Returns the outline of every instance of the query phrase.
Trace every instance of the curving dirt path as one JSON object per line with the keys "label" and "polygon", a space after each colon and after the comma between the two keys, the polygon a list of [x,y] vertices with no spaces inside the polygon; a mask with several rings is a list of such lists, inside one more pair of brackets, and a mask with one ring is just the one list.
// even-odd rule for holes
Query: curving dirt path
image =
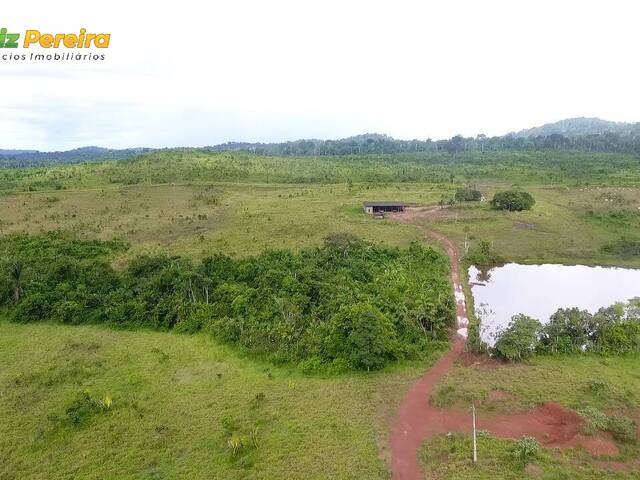
{"label": "curving dirt path", "polygon": [[[447,422],[441,411],[430,404],[429,399],[434,387],[446,374],[463,351],[468,321],[465,298],[462,288],[459,264],[460,255],[456,245],[447,237],[431,230],[423,229],[424,237],[436,240],[444,246],[451,263],[451,278],[457,302],[457,323],[458,333],[450,350],[443,356],[412,386],[403,399],[396,417],[390,439],[391,453],[391,467],[394,480],[415,480],[423,478],[417,455],[419,449],[425,438],[434,434],[434,429],[443,430]],[[408,209],[403,213],[391,216],[404,223],[412,223],[417,218],[435,211],[438,207],[420,210]]]}
{"label": "curving dirt path", "polygon": [[[429,437],[450,432],[471,432],[471,417],[469,411],[458,409],[440,409],[431,405],[429,399],[435,386],[448,372],[462,354],[467,333],[468,319],[465,298],[460,275],[460,254],[454,242],[440,233],[421,227],[425,238],[438,241],[445,249],[451,261],[451,277],[457,305],[457,334],[451,349],[444,355],[412,386],[403,399],[394,422],[390,438],[392,475],[394,480],[418,480],[423,478],[418,458],[418,452],[423,442]],[[550,447],[570,448],[580,445],[594,455],[618,455],[618,449],[611,439],[600,437],[586,437],[581,434],[583,422],[579,415],[555,403],[548,403],[534,409],[510,415],[493,416],[478,419],[477,428],[489,431],[496,436],[503,438],[516,439],[525,435],[535,437],[544,445]],[[393,214],[392,218],[405,223],[411,223],[420,218],[432,218],[439,215],[441,207],[427,207],[416,209],[409,208],[403,213]]]}

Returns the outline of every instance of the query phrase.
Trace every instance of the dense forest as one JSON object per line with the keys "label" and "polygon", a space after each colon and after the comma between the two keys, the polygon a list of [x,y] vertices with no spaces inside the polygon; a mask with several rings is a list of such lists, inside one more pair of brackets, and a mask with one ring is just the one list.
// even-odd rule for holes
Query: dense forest
{"label": "dense forest", "polygon": [[452,154],[471,151],[536,150],[566,151],[573,150],[591,152],[640,153],[640,127],[626,134],[610,133],[570,136],[555,134],[524,137],[514,134],[490,137],[480,134],[474,137],[455,136],[449,139],[437,140],[398,140],[386,135],[372,134],[361,135],[339,140],[301,140],[283,143],[264,144],[260,143],[229,143],[207,148],[208,150],[221,151],[233,150],[250,152],[259,155],[286,156],[313,156],[379,154],[393,154],[415,152],[442,152]]}
{"label": "dense forest", "polygon": [[39,322],[45,320],[68,324],[103,323],[118,328],[148,328],[186,332],[205,331],[223,342],[235,345],[279,363],[288,362],[299,364],[306,372],[321,369],[377,369],[394,360],[418,357],[439,347],[454,323],[455,309],[447,274],[449,269],[448,258],[432,249],[415,244],[408,249],[383,247],[364,242],[346,234],[333,235],[320,247],[294,252],[267,250],[258,256],[238,259],[215,253],[197,265],[184,258],[161,254],[136,256],[120,271],[109,266],[109,255],[127,249],[124,243],[79,240],[55,233],[36,236],[12,235],[0,238],[0,302],[15,322]]}

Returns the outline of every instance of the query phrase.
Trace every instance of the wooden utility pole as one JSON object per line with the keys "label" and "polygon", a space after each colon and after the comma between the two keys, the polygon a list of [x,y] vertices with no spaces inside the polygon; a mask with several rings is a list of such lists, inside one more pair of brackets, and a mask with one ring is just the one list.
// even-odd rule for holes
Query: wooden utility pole
{"label": "wooden utility pole", "polygon": [[473,461],[474,465],[477,464],[477,448],[476,427],[476,412],[474,403],[472,403],[472,415],[473,437]]}

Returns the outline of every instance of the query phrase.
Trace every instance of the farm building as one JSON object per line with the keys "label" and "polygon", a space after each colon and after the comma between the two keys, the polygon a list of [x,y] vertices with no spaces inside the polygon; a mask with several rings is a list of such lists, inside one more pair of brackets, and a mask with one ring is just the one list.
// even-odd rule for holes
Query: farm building
{"label": "farm building", "polygon": [[363,204],[364,212],[370,214],[388,212],[403,212],[405,209],[405,204],[401,202],[366,202]]}

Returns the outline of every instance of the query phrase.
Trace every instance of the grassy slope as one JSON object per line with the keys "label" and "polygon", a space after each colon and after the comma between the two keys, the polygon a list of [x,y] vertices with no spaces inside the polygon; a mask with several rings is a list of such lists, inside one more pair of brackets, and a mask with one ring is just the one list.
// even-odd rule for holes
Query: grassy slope
{"label": "grassy slope", "polygon": [[[467,366],[457,365],[437,387],[432,399],[435,404],[450,407],[468,407],[473,400],[478,405],[479,415],[507,414],[549,401],[555,401],[576,410],[590,406],[611,414],[623,414],[640,421],[640,356],[616,357],[607,358],[594,355],[575,356],[540,356],[520,365],[485,365]],[[429,478],[453,479],[472,478],[523,478],[522,467],[512,456],[513,442],[487,438],[480,440],[480,468],[473,468],[469,459],[470,441],[468,436],[457,435],[450,438],[442,437],[426,442],[421,455],[421,459]],[[559,453],[544,449],[535,461],[533,470],[542,478],[559,478],[594,479],[602,477],[610,466],[607,462],[590,457],[586,452],[579,449]],[[637,478],[640,473],[640,444],[619,444],[621,455],[613,461],[626,462],[628,471],[619,474],[619,478]],[[505,392],[508,396],[498,400],[488,400],[488,393],[494,390]]]}
{"label": "grassy slope", "polygon": [[[0,324],[0,409],[11,414],[0,416],[0,456],[9,460],[1,464],[0,477],[18,478],[111,477],[148,478],[202,477],[212,478],[383,478],[387,475],[375,444],[385,445],[385,418],[421,368],[404,366],[377,374],[318,379],[246,360],[200,336],[188,337],[146,332],[112,332],[88,327],[24,326]],[[459,206],[427,225],[449,234],[462,246],[466,230],[472,238],[493,240],[498,250],[510,260],[606,263],[640,266],[640,261],[603,255],[599,247],[624,235],[637,236],[635,217],[611,220],[609,213],[614,210],[632,211],[640,205],[640,189],[583,189],[585,184],[638,185],[637,158],[569,153],[508,153],[406,158],[257,159],[242,155],[188,153],[179,155],[168,152],[130,162],[0,172],[0,229],[3,233],[61,228],[91,238],[122,238],[132,243],[132,253],[155,247],[196,258],[216,250],[235,255],[254,254],[267,247],[295,248],[320,242],[327,233],[346,230],[372,240],[401,245],[421,236],[416,228],[361,215],[361,201],[388,198],[430,205],[454,191],[448,176],[454,172],[457,184],[478,180],[486,194],[519,182],[532,191],[538,202],[531,212],[506,214],[488,210],[487,205]],[[497,388],[516,394],[516,399],[492,409],[509,408],[550,399],[572,406],[586,402],[605,408],[628,407],[627,396],[637,403],[637,378],[638,360],[624,359],[605,366],[591,357],[536,359],[532,365],[487,373],[458,367],[444,384],[456,387],[449,394],[453,402]],[[79,391],[86,388],[97,398],[110,392],[114,397],[114,410],[94,416],[83,429],[58,428],[49,415],[60,418]],[[233,461],[225,447],[229,434],[222,428],[223,416],[245,436],[259,423],[259,448]],[[491,449],[495,469],[476,470],[477,478],[521,478],[506,453],[510,447],[498,442]],[[574,478],[577,457],[573,455],[545,469],[548,478]],[[583,388],[594,374],[612,384],[612,396],[598,400]],[[446,456],[452,463],[438,462],[442,478],[470,478],[471,472]],[[265,403],[255,408],[250,405],[258,392],[265,393]],[[600,214],[595,219],[586,215],[590,209]],[[586,170],[580,162],[593,163]]]}
{"label": "grassy slope", "polygon": [[[603,409],[640,408],[640,356],[602,357],[598,355],[572,355],[570,356],[539,356],[527,361],[525,364],[484,366],[480,365],[470,367],[459,365],[443,380],[434,393],[434,400],[440,405],[467,405],[473,400],[479,401],[485,399],[490,390],[501,390],[515,396],[510,400],[491,405],[492,410],[505,413],[517,409],[521,409],[552,400],[557,401],[570,408],[578,409],[587,405]],[[601,380],[607,384],[606,391],[592,391],[591,383]]]}
{"label": "grassy slope", "polygon": [[595,462],[584,451],[559,451],[543,449],[525,466],[513,454],[515,442],[506,440],[497,439],[489,435],[481,435],[478,439],[478,447],[479,457],[477,466],[473,465],[470,456],[472,449],[472,438],[468,435],[457,434],[450,436],[440,436],[426,443],[420,453],[421,462],[425,471],[425,478],[432,479],[465,480],[488,480],[492,479],[509,480],[533,479],[556,480],[560,479],[573,480],[595,480],[604,478],[632,480],[638,478],[638,471],[620,466],[615,462],[603,461]]}
{"label": "grassy slope", "polygon": [[99,190],[40,192],[21,193],[0,197],[0,228],[6,233],[26,231],[37,232],[60,228],[91,238],[121,238],[130,242],[136,251],[159,247],[170,252],[197,258],[216,250],[235,255],[255,254],[266,248],[295,248],[318,243],[329,233],[348,231],[367,239],[397,245],[405,245],[419,237],[417,229],[386,220],[375,220],[363,214],[361,209],[362,201],[374,199],[398,199],[419,203],[434,203],[451,187],[426,184],[400,184],[387,186],[339,185],[321,186],[283,185],[216,184],[208,185],[111,187]]}
{"label": "grassy slope", "polygon": [[[18,325],[0,322],[0,408],[0,479],[50,478],[250,478],[254,479],[387,478],[388,474],[377,446],[386,444],[387,420],[404,390],[425,366],[407,366],[369,375],[355,374],[331,378],[308,378],[298,373],[239,357],[203,336],[186,336],[149,332],[116,332],[93,327],[72,327],[49,325]],[[109,393],[113,399],[112,409],[92,415],[84,426],[75,427],[64,424],[65,412],[79,392],[87,390],[93,399],[101,399]],[[226,443],[234,430],[248,439],[256,426],[258,445],[233,458]],[[257,401],[255,396],[262,393],[265,400]]]}
{"label": "grassy slope", "polygon": [[[564,187],[526,187],[536,198],[536,204],[531,211],[517,212],[501,212],[492,210],[488,202],[459,205],[443,213],[439,218],[424,223],[452,237],[462,249],[466,233],[473,242],[480,239],[493,241],[496,250],[508,260],[526,263],[565,263],[606,264],[640,266],[640,258],[625,258],[601,253],[601,247],[622,237],[640,238],[640,189],[607,187],[574,188]],[[506,187],[493,184],[486,184],[481,186],[489,198],[495,191]],[[626,212],[626,217],[622,219],[611,218],[611,214],[620,211]],[[595,217],[589,215],[590,210],[596,213]]]}

